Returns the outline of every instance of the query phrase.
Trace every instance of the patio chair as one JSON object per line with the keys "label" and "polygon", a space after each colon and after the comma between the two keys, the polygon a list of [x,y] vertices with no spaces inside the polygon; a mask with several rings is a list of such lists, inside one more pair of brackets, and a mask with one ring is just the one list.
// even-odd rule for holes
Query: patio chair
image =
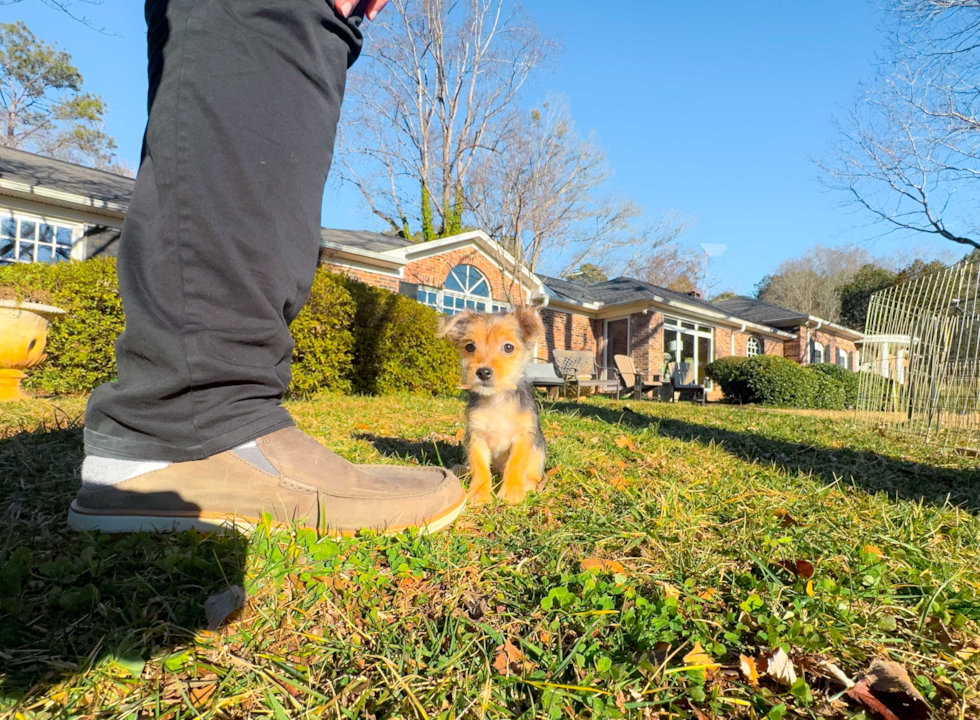
{"label": "patio chair", "polygon": [[615,393],[618,397],[620,385],[619,377],[611,380],[602,378],[605,369],[596,363],[593,352],[587,351],[554,350],[553,354],[556,368],[564,380],[565,396],[568,397],[568,388],[570,383],[576,383],[576,400],[580,398],[581,388],[593,388],[600,393]]}
{"label": "patio chair", "polygon": [[702,404],[706,404],[706,389],[704,385],[695,382],[695,368],[693,363],[683,362],[671,362],[666,365],[672,388],[672,401],[679,401],[688,393],[693,401]]}
{"label": "patio chair", "polygon": [[542,363],[530,362],[525,365],[524,373],[526,378],[534,388],[544,389],[548,392],[548,396],[552,397],[553,392],[557,397],[557,390],[564,387],[565,381],[556,371],[553,363]]}
{"label": "patio chair", "polygon": [[637,400],[642,399],[644,394],[661,387],[663,384],[656,374],[652,382],[645,382],[637,370],[633,359],[627,355],[618,354],[613,356],[617,373],[622,381],[623,388],[632,392],[632,399]]}

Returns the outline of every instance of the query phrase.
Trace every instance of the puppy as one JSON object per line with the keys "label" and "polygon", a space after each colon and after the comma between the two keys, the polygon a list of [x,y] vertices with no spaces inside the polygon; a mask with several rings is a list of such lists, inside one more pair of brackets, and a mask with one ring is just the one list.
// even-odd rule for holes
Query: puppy
{"label": "puppy", "polygon": [[533,388],[524,376],[524,366],[530,360],[533,343],[544,336],[543,324],[536,310],[529,307],[520,307],[507,314],[476,314],[468,311],[442,320],[439,336],[449,338],[460,349],[464,381],[469,389],[467,416],[467,452],[471,479],[469,501],[477,506],[492,500],[492,472],[502,473],[502,482],[498,495],[508,505],[524,501],[528,492],[536,489],[542,480],[545,461],[545,442],[541,429]]}

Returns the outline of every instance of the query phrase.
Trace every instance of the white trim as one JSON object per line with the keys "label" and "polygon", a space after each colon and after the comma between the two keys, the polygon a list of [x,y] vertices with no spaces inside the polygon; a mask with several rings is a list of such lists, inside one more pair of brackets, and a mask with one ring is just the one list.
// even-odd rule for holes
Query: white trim
{"label": "white trim", "polygon": [[[328,252],[323,254],[323,260],[335,257],[353,263],[360,262],[364,264],[362,259],[366,258],[374,261],[384,268],[390,270],[402,268],[407,262],[379,253],[349,246],[345,246],[320,239],[319,246]],[[379,265],[372,265],[373,268]]]}
{"label": "white trim", "polygon": [[326,264],[344,269],[351,269],[401,280],[403,279],[403,273],[401,269],[393,270],[353,260],[339,260],[329,256],[322,259],[321,264]]}
{"label": "white trim", "polygon": [[103,200],[96,198],[79,195],[39,185],[35,185],[0,177],[0,189],[39,197],[85,207],[102,209],[125,213],[128,209],[128,205]]}

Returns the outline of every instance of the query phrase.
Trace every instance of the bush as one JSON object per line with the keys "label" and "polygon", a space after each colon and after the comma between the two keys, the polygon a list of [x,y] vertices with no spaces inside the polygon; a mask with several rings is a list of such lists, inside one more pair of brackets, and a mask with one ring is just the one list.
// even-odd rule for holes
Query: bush
{"label": "bush", "polygon": [[[748,402],[766,405],[800,408],[843,409],[848,405],[848,391],[843,380],[839,379],[835,371],[826,372],[812,367],[803,367],[784,357],[768,355],[759,355],[751,358],[720,358],[707,366],[707,375],[720,384],[727,400],[735,402]],[[856,374],[854,393],[856,399]]]}
{"label": "bush", "polygon": [[449,342],[436,338],[438,315],[435,311],[409,298],[349,279],[346,284],[356,306],[353,329],[354,339],[354,352],[351,384],[354,391],[369,394],[383,394],[400,391],[442,395],[454,393],[459,385],[460,367],[457,351]]}
{"label": "bush", "polygon": [[46,350],[48,357],[46,361],[31,371],[25,385],[30,388],[52,393],[70,393],[87,392],[115,377],[114,343],[124,326],[123,308],[119,295],[114,259],[99,258],[80,263],[36,264],[16,264],[0,267],[0,287],[5,295],[24,300],[40,299],[67,311],[65,315],[54,320],[50,326]]}
{"label": "bush", "polygon": [[326,389],[347,392],[351,386],[350,378],[354,343],[351,325],[355,312],[354,302],[342,276],[318,270],[305,306],[290,326],[294,346],[291,370],[292,380],[289,389],[291,393],[305,395]]}
{"label": "bush", "polygon": [[751,393],[744,381],[743,373],[745,364],[750,358],[732,356],[720,358],[707,365],[705,369],[707,376],[720,385],[727,401],[738,403],[750,402]]}
{"label": "bush", "polygon": [[859,375],[855,372],[835,364],[827,363],[821,363],[808,366],[812,370],[820,372],[832,378],[842,385],[844,389],[846,406],[851,408],[856,407],[858,394],[859,380]]}

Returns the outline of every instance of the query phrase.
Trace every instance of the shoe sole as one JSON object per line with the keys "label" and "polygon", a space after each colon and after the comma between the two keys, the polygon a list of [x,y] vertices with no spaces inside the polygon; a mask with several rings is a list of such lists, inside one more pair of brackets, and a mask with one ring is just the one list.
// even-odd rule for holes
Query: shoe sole
{"label": "shoe sole", "polygon": [[[168,533],[195,530],[203,532],[250,532],[263,522],[259,519],[226,514],[201,513],[177,515],[112,514],[84,508],[73,501],[68,514],[68,527],[76,531],[98,531],[104,533]],[[386,535],[393,535],[411,528],[419,528],[423,534],[434,534],[452,525],[466,507],[466,497],[464,493],[457,503],[420,525],[395,526],[379,531]],[[356,535],[358,530],[323,532],[324,536],[345,537]],[[272,526],[279,528],[289,528],[292,524],[273,522]]]}

